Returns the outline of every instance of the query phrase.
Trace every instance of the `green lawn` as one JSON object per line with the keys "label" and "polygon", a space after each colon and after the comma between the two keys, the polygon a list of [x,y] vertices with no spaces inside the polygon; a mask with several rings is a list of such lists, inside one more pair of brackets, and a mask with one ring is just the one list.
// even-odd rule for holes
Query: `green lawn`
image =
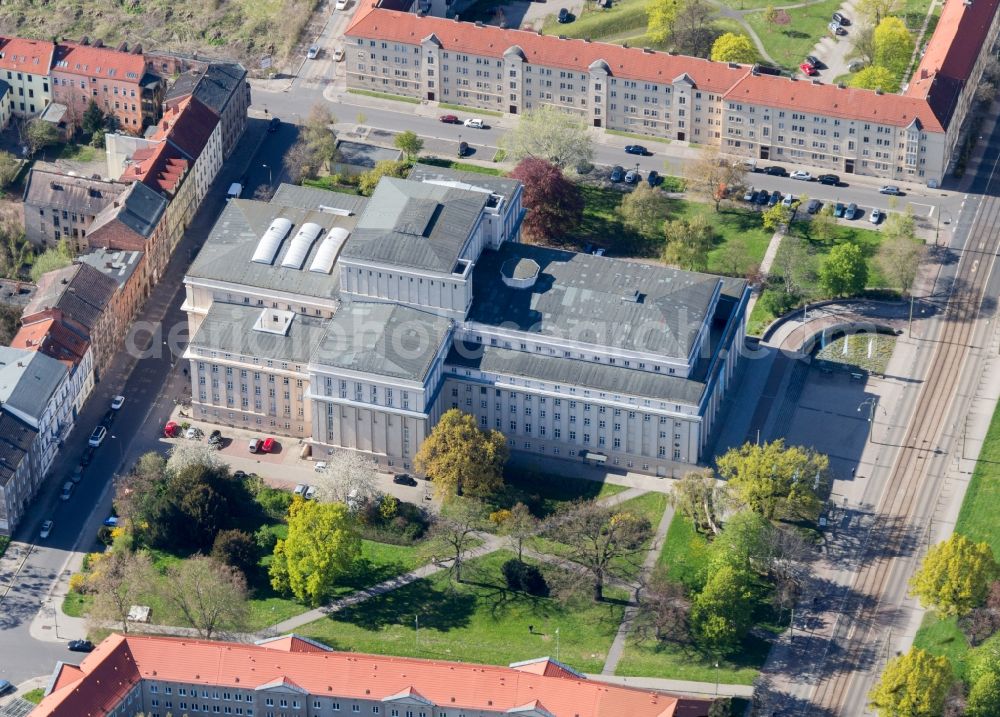
{"label": "green lawn", "polygon": [[[931,3],[930,0],[906,0],[903,4],[902,10],[898,15],[905,23],[908,29],[914,34],[919,31],[926,17]],[[927,38],[931,36],[928,33]]]}
{"label": "green lawn", "polygon": [[439,108],[443,110],[452,110],[471,114],[474,116],[489,116],[502,117],[503,113],[499,111],[495,111],[444,102],[439,102]]}
{"label": "green lawn", "polygon": [[412,97],[354,88],[347,89],[349,93],[368,96],[378,98],[404,102],[412,104],[420,104],[420,100]]}
{"label": "green lawn", "polygon": [[[817,41],[828,33],[827,28],[832,13],[840,8],[842,0],[825,0],[816,4],[787,10],[791,21],[785,25],[771,24],[766,21],[763,12],[753,13],[746,16],[747,21],[760,38],[768,53],[780,65],[790,70],[796,70],[806,55],[812,52]],[[836,41],[843,43],[849,41],[849,37],[842,37]]]}
{"label": "green lawn", "polygon": [[93,596],[69,592],[64,598],[62,606],[62,612],[68,616],[73,617],[84,617],[89,610],[93,602]]}
{"label": "green lawn", "polygon": [[39,704],[45,696],[45,688],[36,688],[25,693],[21,697],[25,700],[34,704]]}
{"label": "green lawn", "polygon": [[67,144],[62,146],[59,152],[58,157],[66,160],[82,162],[92,162],[96,157],[96,149],[88,145],[76,144]]}
{"label": "green lawn", "polygon": [[695,531],[690,520],[680,514],[676,514],[669,527],[657,565],[657,571],[665,571],[667,579],[683,584],[689,590],[698,590],[704,585],[706,564],[708,559],[709,545],[706,537]]}
{"label": "green lawn", "polygon": [[[297,633],[316,639],[338,650],[455,660],[502,665],[515,661],[557,654],[555,629],[560,631],[558,652],[560,660],[583,672],[600,672],[623,613],[623,605],[618,601],[565,607],[550,598],[537,598],[506,590],[500,575],[500,565],[514,555],[504,550],[466,563],[463,573],[466,581],[460,584],[450,583],[447,573],[441,572],[297,629]],[[415,619],[419,621],[419,630],[415,629]]]}
{"label": "green lawn", "polygon": [[956,617],[951,617],[940,620],[934,611],[928,611],[925,615],[921,625],[914,639],[914,646],[925,650],[935,655],[947,657],[960,678],[964,678],[967,666],[967,659],[970,647],[967,638],[958,626]]}
{"label": "green lawn", "polygon": [[[615,674],[625,676],[654,676],[682,680],[691,680],[711,683],[717,680],[722,683],[749,685],[753,683],[766,659],[770,646],[768,641],[750,637],[744,643],[739,653],[730,658],[718,658],[700,652],[690,647],[672,644],[659,644],[652,641],[637,643],[630,637]],[[716,661],[720,667],[715,668]]]}
{"label": "green lawn", "polygon": [[[558,24],[555,12],[545,19],[543,26],[544,34],[581,38],[589,37],[595,40],[605,40],[627,36],[631,33],[644,32],[647,25],[647,10],[648,0],[621,0],[613,3],[610,9],[602,9],[591,3],[587,3],[574,22],[566,24]],[[637,42],[630,42],[631,46],[643,46]]]}
{"label": "green lawn", "polygon": [[[896,336],[881,334],[869,334],[842,337],[830,342],[816,353],[816,358],[824,361],[856,367],[860,367],[866,371],[883,375],[896,345]],[[869,357],[869,347],[872,351]]]}
{"label": "green lawn", "polygon": [[545,517],[553,513],[564,505],[576,500],[598,499],[614,495],[627,489],[624,486],[554,474],[544,474],[507,465],[504,480],[511,490],[510,502],[520,500],[526,503],[537,517]]}
{"label": "green lawn", "polygon": [[495,176],[503,176],[503,171],[497,168],[492,167],[488,167],[435,157],[421,157],[417,160],[419,163],[462,171],[472,172]]}
{"label": "green lawn", "polygon": [[[753,265],[759,265],[765,254],[773,233],[763,228],[761,221],[761,212],[751,211],[741,208],[724,208],[716,213],[713,204],[683,200],[671,200],[674,207],[670,218],[690,218],[697,215],[706,218],[717,232],[716,246],[709,254],[709,272],[736,276],[745,275]],[[744,242],[745,252],[736,263],[727,259],[726,246],[733,242]]]}

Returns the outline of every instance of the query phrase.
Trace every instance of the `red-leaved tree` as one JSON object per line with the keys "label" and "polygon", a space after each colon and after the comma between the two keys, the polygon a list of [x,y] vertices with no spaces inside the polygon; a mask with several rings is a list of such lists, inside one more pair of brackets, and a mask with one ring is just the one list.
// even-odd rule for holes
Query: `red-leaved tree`
{"label": "red-leaved tree", "polygon": [[526,157],[519,162],[510,176],[524,183],[522,200],[527,212],[522,228],[529,239],[539,242],[562,242],[579,224],[582,218],[583,200],[577,187],[566,178],[558,167],[543,159],[531,157]]}

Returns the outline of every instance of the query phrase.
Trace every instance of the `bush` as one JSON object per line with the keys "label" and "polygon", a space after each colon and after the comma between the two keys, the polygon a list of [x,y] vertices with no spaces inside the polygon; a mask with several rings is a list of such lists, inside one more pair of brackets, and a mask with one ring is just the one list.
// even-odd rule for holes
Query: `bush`
{"label": "bush", "polygon": [[764,309],[775,316],[781,316],[795,307],[798,303],[798,297],[777,289],[766,289],[761,295],[759,300]]}
{"label": "bush", "polygon": [[254,533],[254,540],[261,554],[272,553],[279,537],[271,530],[267,526],[263,526]]}
{"label": "bush", "polygon": [[101,526],[97,532],[97,538],[103,545],[110,546],[113,542],[113,529],[107,526]]}
{"label": "bush", "polygon": [[292,502],[293,497],[289,492],[265,486],[259,490],[255,498],[256,501],[270,518],[274,520],[280,520],[285,517]]}
{"label": "bush", "polygon": [[545,597],[549,594],[548,586],[540,570],[535,566],[516,559],[510,559],[504,563],[501,569],[506,583],[509,589],[526,593],[534,596]]}
{"label": "bush", "polygon": [[69,580],[69,590],[74,593],[81,594],[86,593],[88,589],[86,576],[81,573],[74,573]]}
{"label": "bush", "polygon": [[237,529],[222,530],[216,535],[210,555],[217,560],[240,571],[246,578],[249,583],[259,559],[258,547],[255,538],[248,533]]}
{"label": "bush", "polygon": [[427,517],[419,507],[411,503],[395,500],[395,512],[391,515],[386,515],[385,497],[368,501],[357,511],[360,532],[363,538],[379,542],[402,545],[409,545],[423,538],[429,526]]}

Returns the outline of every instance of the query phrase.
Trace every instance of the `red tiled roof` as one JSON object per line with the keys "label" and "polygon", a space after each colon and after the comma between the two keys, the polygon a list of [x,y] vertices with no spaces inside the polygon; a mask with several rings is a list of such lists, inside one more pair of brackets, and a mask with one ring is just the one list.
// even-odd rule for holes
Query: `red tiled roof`
{"label": "red tiled roof", "polygon": [[259,641],[255,644],[270,649],[281,650],[287,652],[331,652],[330,648],[326,646],[308,639],[292,634],[277,637]]}
{"label": "red tiled roof", "polygon": [[71,368],[81,361],[89,346],[88,340],[72,331],[67,327],[53,318],[47,318],[21,327],[10,343],[11,347],[38,351],[58,361]]}
{"label": "red tiled roof", "polygon": [[156,140],[169,140],[192,159],[197,159],[206,145],[219,121],[218,117],[204,104],[192,96],[188,96],[179,103],[168,108],[147,139]]}
{"label": "red tiled roof", "polygon": [[561,663],[546,657],[512,664],[510,667],[520,671],[550,677],[560,677],[574,679],[579,679],[582,675]]}
{"label": "red tiled roof", "polygon": [[975,0],[967,4],[962,0],[946,0],[934,34],[926,46],[924,54],[905,92],[908,96],[927,97],[936,74],[957,80],[965,81],[970,77],[980,51],[994,19],[1000,0]]}
{"label": "red tiled roof", "polygon": [[145,61],[143,55],[117,51],[110,48],[66,42],[62,42],[55,46],[52,71],[89,77],[100,77],[128,83],[139,83],[145,71]]}
{"label": "red tiled roof", "polygon": [[593,62],[600,60],[606,62],[612,75],[621,78],[662,82],[669,82],[686,72],[700,89],[722,93],[750,71],[747,66],[735,66],[703,59],[658,52],[647,53],[640,48],[626,48],[619,45],[541,35],[534,32],[501,28],[433,17],[380,9],[370,9],[365,15],[356,15],[347,34],[352,36],[378,38],[387,41],[419,45],[422,40],[433,33],[445,50],[472,53],[489,57],[501,58],[506,50],[514,46],[520,47],[527,62],[585,72]]}
{"label": "red tiled roof", "polygon": [[753,103],[787,108],[804,112],[897,126],[908,126],[916,117],[925,131],[943,132],[941,124],[926,102],[919,98],[890,94],[878,94],[872,91],[852,88],[843,88],[828,84],[814,84],[809,81],[763,75],[749,74],[723,95],[727,101]]}
{"label": "red tiled roof", "polygon": [[675,717],[679,699],[671,695],[588,680],[547,677],[503,667],[336,652],[288,652],[263,646],[162,637],[111,635],[81,663],[82,678],[60,685],[33,711],[33,717],[83,717],[95,715],[121,698],[141,678],[161,681],[249,689],[290,680],[313,695],[335,695],[345,699],[380,700],[402,694],[418,694],[429,702],[451,708],[503,712],[535,703],[556,716],[599,717]]}
{"label": "red tiled roof", "polygon": [[21,71],[37,75],[48,75],[50,70],[54,47],[52,42],[0,36],[0,69]]}
{"label": "red tiled roof", "polygon": [[121,182],[130,182],[136,180],[157,191],[173,194],[190,165],[178,149],[166,142],[162,142],[154,147],[144,147],[136,150],[129,165],[120,177]]}

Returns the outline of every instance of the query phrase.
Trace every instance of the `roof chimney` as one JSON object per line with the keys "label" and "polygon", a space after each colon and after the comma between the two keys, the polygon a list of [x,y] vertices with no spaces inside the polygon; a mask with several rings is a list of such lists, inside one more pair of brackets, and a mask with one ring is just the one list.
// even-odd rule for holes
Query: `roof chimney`
{"label": "roof chimney", "polygon": [[929,71],[925,68],[921,68],[920,74],[920,78],[923,79],[927,79],[929,75]]}
{"label": "roof chimney", "polygon": [[484,26],[483,22],[481,21],[476,21],[475,24],[476,27],[481,28]]}
{"label": "roof chimney", "polygon": [[654,50],[648,47],[643,47],[642,49],[643,53],[648,54],[653,54]]}
{"label": "roof chimney", "polygon": [[540,37],[541,36],[543,35],[543,31],[540,27],[537,31],[537,33]]}
{"label": "roof chimney", "polygon": [[812,84],[815,85],[822,85],[822,83],[820,80],[816,79],[812,79]]}
{"label": "roof chimney", "polygon": [[883,93],[883,92],[882,88],[876,88],[875,90],[875,94],[878,95],[882,95]]}
{"label": "roof chimney", "polygon": [[131,49],[132,54],[141,55],[142,53],[142,46],[141,44],[137,44]]}
{"label": "roof chimney", "polygon": [[845,89],[846,87],[846,86],[843,82],[840,82],[836,84],[839,89]]}
{"label": "roof chimney", "polygon": [[90,45],[90,41],[89,36],[84,36],[81,40],[80,44],[84,46],[88,46]]}
{"label": "roof chimney", "polygon": [[96,48],[100,48],[104,47],[104,43],[102,39],[99,38],[94,41],[93,46]]}
{"label": "roof chimney", "polygon": [[558,36],[560,40],[566,40],[567,38],[567,36],[565,35],[560,35]]}
{"label": "roof chimney", "polygon": [[585,37],[584,40],[585,42],[589,43],[591,42],[591,38],[588,36],[589,37]]}
{"label": "roof chimney", "polygon": [[457,23],[458,22],[460,22],[460,17],[457,13],[454,17],[454,21]]}
{"label": "roof chimney", "polygon": [[120,43],[116,49],[117,52],[127,52],[128,50],[128,45],[127,41],[125,42]]}

